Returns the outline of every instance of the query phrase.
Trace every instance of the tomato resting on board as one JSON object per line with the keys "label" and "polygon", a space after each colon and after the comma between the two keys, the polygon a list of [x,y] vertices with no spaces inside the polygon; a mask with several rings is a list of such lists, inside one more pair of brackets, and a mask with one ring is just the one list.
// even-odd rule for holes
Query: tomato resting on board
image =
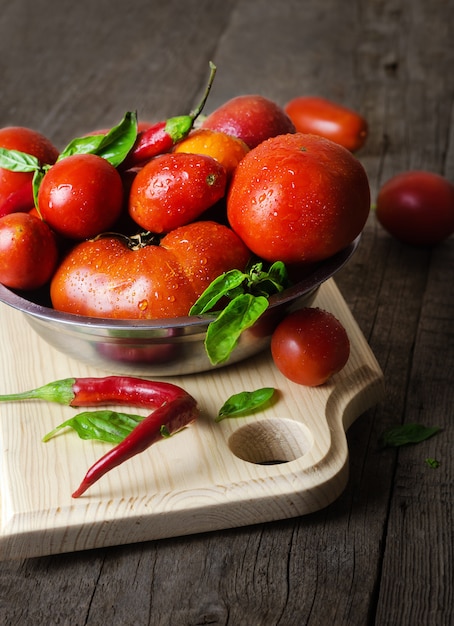
{"label": "tomato resting on board", "polygon": [[284,376],[296,383],[308,386],[317,386],[326,382],[333,375],[341,370],[347,362],[350,354],[350,343],[346,330],[336,317],[329,312],[318,308],[307,307],[290,313],[277,327],[272,335],[271,350],[274,363]]}

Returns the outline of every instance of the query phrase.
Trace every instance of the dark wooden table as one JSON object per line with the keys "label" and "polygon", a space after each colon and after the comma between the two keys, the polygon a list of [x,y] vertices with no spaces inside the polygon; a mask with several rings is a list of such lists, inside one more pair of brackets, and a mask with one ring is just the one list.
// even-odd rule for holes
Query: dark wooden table
{"label": "dark wooden table", "polygon": [[[300,518],[214,533],[28,560],[0,562],[0,623],[9,625],[165,625],[228,624],[233,626],[318,625],[442,626],[453,623],[453,494],[454,238],[432,249],[417,249],[401,244],[382,231],[372,212],[357,253],[336,281],[385,372],[387,399],[357,420],[348,433],[351,474],[348,487],[339,499],[325,510]],[[60,145],[86,131],[115,124],[126,110],[137,109],[143,119],[159,119],[187,112],[200,97],[211,59],[219,67],[208,110],[241,93],[259,93],[282,104],[298,94],[320,94],[362,111],[370,123],[370,138],[358,155],[367,170],[374,199],[380,185],[393,174],[411,168],[431,170],[454,180],[454,51],[452,34],[454,4],[451,0],[364,0],[352,3],[335,0],[165,0],[134,0],[122,3],[94,0],[0,0],[0,126],[23,125],[39,129]],[[381,432],[392,425],[415,422],[442,427],[444,431],[422,444],[397,449],[380,449],[378,442]],[[428,466],[426,458],[439,459],[438,470]]]}

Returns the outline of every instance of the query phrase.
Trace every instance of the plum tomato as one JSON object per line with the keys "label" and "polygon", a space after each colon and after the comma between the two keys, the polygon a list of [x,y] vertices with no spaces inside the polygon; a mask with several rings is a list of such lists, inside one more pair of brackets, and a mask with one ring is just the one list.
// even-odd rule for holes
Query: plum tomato
{"label": "plum tomato", "polygon": [[231,227],[243,240],[252,252],[271,263],[278,260],[288,264],[318,262],[340,251],[358,236],[365,225],[370,209],[370,191],[367,175],[361,163],[346,149],[333,141],[314,135],[297,133],[284,135],[269,139],[247,153],[236,168],[227,196],[227,216]]}
{"label": "plum tomato", "polygon": [[[17,150],[34,156],[43,164],[52,165],[57,159],[59,154],[58,150],[49,139],[37,131],[24,127],[12,126],[0,128],[0,147],[10,150]],[[27,211],[32,208],[34,204],[32,186],[33,172],[17,172],[0,167],[0,216],[19,211]]]}
{"label": "plum tomato", "polygon": [[58,249],[54,234],[45,222],[34,216],[24,212],[15,212],[0,218],[0,283],[12,289],[29,290],[41,287],[51,279],[58,262]]}
{"label": "plum tomato", "polygon": [[238,138],[245,142],[249,148],[253,148],[268,138],[283,134],[295,132],[294,124],[281,106],[269,99],[257,94],[245,94],[233,98],[224,103],[204,119],[200,126],[202,128],[220,131]]}
{"label": "plum tomato", "polygon": [[318,386],[328,381],[331,376],[340,371],[347,363],[350,353],[350,343],[348,335],[343,325],[333,314],[320,308],[308,307],[289,313],[279,324],[272,335],[271,344],[271,350],[274,363],[283,375],[293,382],[307,386]]}
{"label": "plum tomato", "polygon": [[41,183],[38,194],[38,206],[41,216],[57,233],[74,240],[81,240],[95,236],[112,227],[121,214],[124,199],[122,179],[115,167],[102,157],[92,154],[75,154],[57,161],[46,173]]}
{"label": "plum tomato", "polygon": [[170,318],[188,315],[189,310],[206,286],[220,273],[237,268],[243,270],[249,258],[249,252],[241,241],[228,227],[212,222],[201,221],[177,229],[164,237],[159,244],[147,242],[146,237],[134,239],[120,236],[106,236],[77,243],[60,263],[51,281],[50,294],[53,307],[58,310],[70,313],[96,317],[123,319],[151,319]]}
{"label": "plum tomato", "polygon": [[142,228],[155,233],[166,233],[193,221],[224,196],[227,182],[226,170],[218,161],[207,155],[185,153],[167,153],[151,159],[137,174],[131,186],[129,201],[129,213],[133,220]]}
{"label": "plum tomato", "polygon": [[385,182],[379,191],[376,202],[376,217],[385,230],[402,242],[417,246],[431,246],[439,243],[451,235],[454,231],[454,185],[441,175],[421,170],[415,170],[399,173]]}
{"label": "plum tomato", "polygon": [[368,124],[365,118],[355,111],[349,108],[325,98],[312,96],[301,96],[293,99],[285,105],[284,109],[294,124],[297,132],[317,134],[340,144],[352,152],[359,150],[364,144],[368,135]]}

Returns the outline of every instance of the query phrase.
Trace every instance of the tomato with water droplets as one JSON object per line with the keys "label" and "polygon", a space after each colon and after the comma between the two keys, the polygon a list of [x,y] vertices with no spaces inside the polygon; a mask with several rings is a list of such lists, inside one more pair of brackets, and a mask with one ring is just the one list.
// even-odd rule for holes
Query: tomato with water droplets
{"label": "tomato with water droplets", "polygon": [[165,236],[160,242],[154,239],[148,241],[145,235],[136,239],[109,235],[78,243],[65,257],[56,271],[51,283],[50,292],[52,303],[55,309],[69,313],[97,317],[123,319],[153,319],[170,318],[188,315],[190,308],[203,291],[220,273],[233,269],[245,269],[250,253],[238,236],[229,228],[218,223],[200,221],[179,228]]}

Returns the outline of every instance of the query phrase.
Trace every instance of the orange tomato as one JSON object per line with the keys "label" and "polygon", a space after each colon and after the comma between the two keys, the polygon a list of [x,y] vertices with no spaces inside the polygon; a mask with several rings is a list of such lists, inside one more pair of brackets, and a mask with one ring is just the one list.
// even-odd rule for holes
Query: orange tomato
{"label": "orange tomato", "polygon": [[311,96],[302,96],[292,99],[284,108],[287,114],[294,123],[297,132],[317,134],[340,144],[352,152],[359,150],[366,141],[368,133],[368,125],[366,119],[354,111],[344,106],[324,98]]}
{"label": "orange tomato", "polygon": [[191,132],[187,137],[175,145],[174,152],[193,153],[207,155],[212,157],[222,164],[226,171],[228,178],[232,175],[238,164],[249,150],[249,148],[243,140],[223,132],[209,129],[198,129]]}

